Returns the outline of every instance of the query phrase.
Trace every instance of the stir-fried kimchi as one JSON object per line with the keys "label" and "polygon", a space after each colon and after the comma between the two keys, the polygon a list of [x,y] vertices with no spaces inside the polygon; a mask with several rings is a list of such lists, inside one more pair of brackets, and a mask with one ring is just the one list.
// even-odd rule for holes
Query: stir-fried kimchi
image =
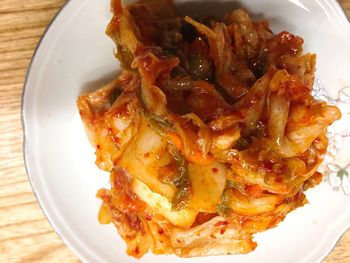
{"label": "stir-fried kimchi", "polygon": [[303,53],[303,39],[286,31],[276,34],[271,31],[267,20],[255,21],[242,9],[233,10],[221,19],[211,17],[203,19],[179,16],[170,0],[146,0],[122,7],[120,0],[112,0],[113,17],[106,31],[116,44],[116,55],[123,69],[112,82],[90,93],[82,94],[78,100],[78,107],[90,141],[96,149],[96,163],[99,168],[110,173],[111,189],[102,189],[96,194],[103,202],[99,214],[99,221],[103,224],[113,223],[127,245],[127,253],[137,258],[151,250],[156,254],[174,254],[185,257],[248,253],[255,249],[254,234],[275,227],[291,211],[307,203],[304,191],[320,183],[323,176],[317,170],[327,149],[326,128],[342,116],[336,107],[314,99],[311,93],[314,83],[316,55]]}

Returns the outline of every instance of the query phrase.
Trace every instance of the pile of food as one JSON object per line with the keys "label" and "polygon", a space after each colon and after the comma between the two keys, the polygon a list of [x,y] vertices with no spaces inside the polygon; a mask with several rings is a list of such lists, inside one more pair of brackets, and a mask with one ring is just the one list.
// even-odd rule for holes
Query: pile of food
{"label": "pile of food", "polygon": [[112,0],[113,17],[106,32],[116,43],[116,55],[123,69],[115,80],[94,92],[81,95],[77,104],[89,138],[96,151],[96,163],[99,168],[110,173],[111,189],[101,189],[97,195],[103,202],[99,215],[100,223],[113,223],[127,244],[127,254],[139,258],[150,250],[157,254],[174,254],[185,257],[247,253],[255,249],[256,244],[252,239],[254,234],[276,226],[290,211],[307,203],[304,191],[320,183],[323,175],[316,171],[327,148],[326,128],[341,116],[336,107],[314,99],[311,94],[314,82],[316,55],[302,53],[303,39],[288,32],[272,34],[267,20],[253,21],[243,9],[234,10],[221,19],[210,17],[202,20],[179,16],[170,0],[145,0],[123,7],[119,0]]}

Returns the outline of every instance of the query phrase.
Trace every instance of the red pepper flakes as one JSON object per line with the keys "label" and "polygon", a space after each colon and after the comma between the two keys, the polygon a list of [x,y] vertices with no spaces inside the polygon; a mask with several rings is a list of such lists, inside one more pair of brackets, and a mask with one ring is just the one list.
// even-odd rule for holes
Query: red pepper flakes
{"label": "red pepper flakes", "polygon": [[135,253],[137,256],[140,252],[138,244],[135,249]]}
{"label": "red pepper flakes", "polygon": [[221,226],[228,225],[228,222],[226,221],[219,221],[213,226]]}

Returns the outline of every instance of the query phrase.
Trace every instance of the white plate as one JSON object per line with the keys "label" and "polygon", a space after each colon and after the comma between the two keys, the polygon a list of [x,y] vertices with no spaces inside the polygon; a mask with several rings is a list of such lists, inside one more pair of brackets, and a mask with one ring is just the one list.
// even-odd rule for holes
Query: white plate
{"label": "white plate", "polygon": [[[95,89],[102,83],[108,80],[120,67],[113,55],[113,42],[103,33],[110,18],[109,0],[71,0],[65,6],[48,29],[36,52],[28,74],[23,97],[23,124],[25,128],[25,155],[27,170],[34,190],[43,210],[54,228],[71,249],[85,262],[136,262],[125,254],[125,245],[112,225],[99,225],[97,218],[100,202],[95,196],[97,190],[102,187],[108,187],[108,174],[99,171],[94,164],[94,150],[88,143],[76,106],[77,96],[84,91]],[[209,262],[317,262],[327,255],[341,235],[350,226],[350,199],[341,191],[334,191],[328,183],[324,182],[307,193],[310,204],[291,213],[278,227],[257,235],[258,246],[256,250],[248,255],[226,256],[207,258],[181,259],[171,256],[155,256],[149,253],[138,262]],[[336,1],[324,0],[313,1],[303,0],[278,1],[270,0],[245,0],[243,6],[258,18],[264,17],[269,18],[274,31],[286,30],[302,36],[305,41],[305,50],[317,52],[318,56],[318,80],[335,99],[340,89],[350,85],[350,27],[343,12]],[[342,103],[342,108],[346,121],[341,122],[335,130],[338,134],[349,122],[348,89],[337,102]],[[231,5],[217,1],[213,4],[203,1],[194,10],[228,10]],[[343,167],[350,159],[345,150],[338,157],[338,164]],[[337,147],[340,139],[348,150],[350,143],[345,137],[338,135]],[[339,186],[341,182],[336,180],[332,185]],[[182,4],[187,10],[189,5]]]}

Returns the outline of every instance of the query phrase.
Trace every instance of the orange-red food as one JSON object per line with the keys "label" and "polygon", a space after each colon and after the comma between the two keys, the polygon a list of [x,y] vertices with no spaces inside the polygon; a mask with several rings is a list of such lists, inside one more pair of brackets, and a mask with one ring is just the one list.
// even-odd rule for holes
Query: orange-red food
{"label": "orange-red food", "polygon": [[341,116],[336,107],[314,99],[311,94],[314,80],[316,58],[315,54],[302,54],[303,39],[286,31],[276,34],[271,31],[267,20],[253,21],[243,9],[233,10],[221,19],[210,18],[202,20],[179,16],[170,0],[145,0],[123,7],[119,0],[112,0],[113,17],[106,32],[116,43],[118,57],[123,69],[115,80],[93,92],[81,95],[78,100],[78,107],[89,138],[96,151],[96,165],[110,174],[111,189],[101,189],[97,195],[103,202],[98,218],[101,223],[113,223],[127,244],[127,253],[138,258],[151,250],[157,254],[174,254],[185,257],[247,253],[255,249],[254,234],[276,226],[290,211],[307,203],[303,191],[320,183],[323,175],[316,171],[327,148],[326,128]]}

